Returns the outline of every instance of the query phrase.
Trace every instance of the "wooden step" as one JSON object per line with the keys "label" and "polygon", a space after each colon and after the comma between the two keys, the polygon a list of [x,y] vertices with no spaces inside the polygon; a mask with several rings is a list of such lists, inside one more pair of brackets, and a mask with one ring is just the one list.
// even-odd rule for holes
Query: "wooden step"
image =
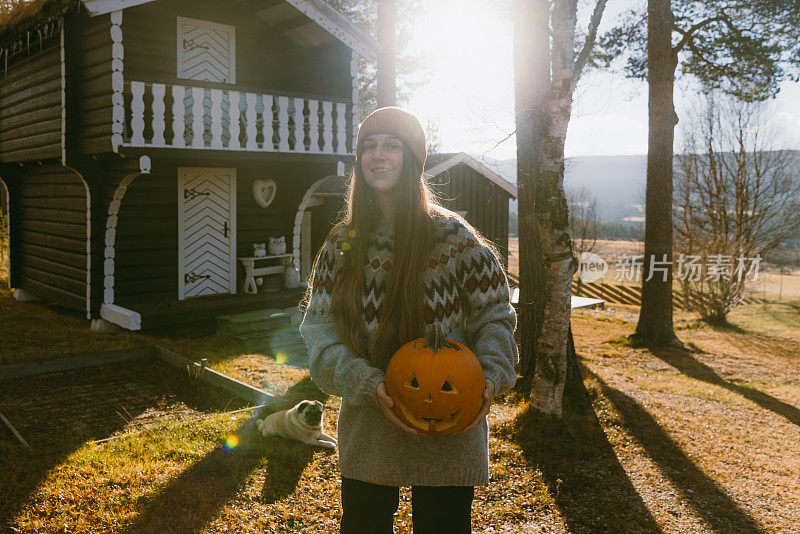
{"label": "wooden step", "polygon": [[237,340],[243,344],[248,350],[261,351],[269,354],[274,357],[280,353],[287,355],[294,360],[300,359],[307,360],[307,349],[302,339],[299,335],[284,335],[274,336],[253,332],[246,334],[242,334],[235,336]]}
{"label": "wooden step", "polygon": [[292,313],[287,311],[276,309],[265,309],[245,313],[217,316],[217,333],[221,335],[231,335],[235,336],[251,332],[270,332],[291,326],[292,322]]}

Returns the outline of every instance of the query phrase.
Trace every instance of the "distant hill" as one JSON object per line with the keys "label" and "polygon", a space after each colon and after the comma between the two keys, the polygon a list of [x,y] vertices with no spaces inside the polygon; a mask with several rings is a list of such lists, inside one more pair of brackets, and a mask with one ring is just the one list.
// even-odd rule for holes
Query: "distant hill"
{"label": "distant hill", "polygon": [[[622,156],[589,156],[568,158],[566,162],[565,177],[565,187],[569,189],[584,186],[597,195],[599,216],[600,220],[606,222],[619,222],[627,218],[644,217],[643,209],[646,175],[646,154]],[[479,160],[512,183],[516,184],[516,159],[498,160],[485,158]],[[511,205],[511,211],[517,211],[516,200]]]}
{"label": "distant hill", "polygon": [[[620,222],[644,217],[644,205],[646,174],[646,155],[629,155],[625,156],[590,156],[567,158],[565,173],[565,185],[567,189],[585,186],[597,195],[598,202],[598,214],[600,222]],[[480,161],[512,183],[516,184],[516,159],[500,160],[476,157]],[[800,176],[800,150],[788,150],[796,163],[789,164]],[[517,201],[512,201],[510,211],[517,211]],[[675,170],[679,168],[676,155]]]}

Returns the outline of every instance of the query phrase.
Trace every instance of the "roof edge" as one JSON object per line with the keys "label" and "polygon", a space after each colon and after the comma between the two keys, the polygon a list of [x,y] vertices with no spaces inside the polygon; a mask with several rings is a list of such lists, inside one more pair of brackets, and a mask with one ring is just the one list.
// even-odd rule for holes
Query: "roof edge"
{"label": "roof edge", "polygon": [[485,176],[491,181],[510,194],[513,198],[517,199],[517,188],[512,184],[465,152],[461,152],[454,156],[425,171],[425,174],[433,177],[456,165],[463,163]]}
{"label": "roof edge", "polygon": [[356,26],[352,21],[329,5],[319,0],[284,0],[314,21],[353,50],[359,55],[371,61],[375,61],[377,57],[378,43],[369,33]]}
{"label": "roof edge", "polygon": [[82,0],[82,2],[91,16],[97,16],[151,2],[155,0]]}
{"label": "roof edge", "polygon": [[[378,44],[374,38],[332,7],[319,0],[284,0],[316,23],[359,55],[371,61],[375,60],[377,56]],[[91,16],[95,16],[152,2],[156,0],[81,0]]]}

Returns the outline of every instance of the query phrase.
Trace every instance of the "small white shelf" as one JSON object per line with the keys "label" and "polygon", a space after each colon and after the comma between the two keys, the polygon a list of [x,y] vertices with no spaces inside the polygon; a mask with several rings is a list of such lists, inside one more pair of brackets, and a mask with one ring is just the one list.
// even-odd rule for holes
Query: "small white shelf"
{"label": "small white shelf", "polygon": [[[270,255],[258,257],[239,257],[238,260],[241,261],[245,269],[245,279],[243,283],[243,292],[251,294],[257,294],[257,285],[255,281],[255,277],[281,274],[285,272],[287,266],[293,262],[294,254],[283,254],[281,255]],[[273,260],[279,264],[255,268],[255,262],[263,260]]]}

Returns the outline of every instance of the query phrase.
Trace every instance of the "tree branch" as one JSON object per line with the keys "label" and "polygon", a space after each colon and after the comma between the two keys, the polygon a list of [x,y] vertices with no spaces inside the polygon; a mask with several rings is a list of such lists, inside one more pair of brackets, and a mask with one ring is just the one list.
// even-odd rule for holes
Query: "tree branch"
{"label": "tree branch", "polygon": [[717,16],[697,23],[687,30],[684,30],[677,25],[673,25],[674,30],[683,35],[683,37],[673,49],[673,53],[676,54],[693,39],[694,33],[705,26],[714,22],[718,22],[723,21],[724,23],[726,17],[722,16]]}
{"label": "tree branch", "polygon": [[694,52],[699,59],[709,67],[709,69],[721,73],[721,76],[729,72],[729,69],[724,65],[718,65],[704,56],[700,49],[698,49],[690,40],[688,44],[690,49]]}
{"label": "tree branch", "polygon": [[583,70],[595,44],[597,32],[607,1],[608,0],[597,0],[589,24],[585,41],[581,50],[579,53],[574,65],[573,88],[576,86],[582,74]]}

